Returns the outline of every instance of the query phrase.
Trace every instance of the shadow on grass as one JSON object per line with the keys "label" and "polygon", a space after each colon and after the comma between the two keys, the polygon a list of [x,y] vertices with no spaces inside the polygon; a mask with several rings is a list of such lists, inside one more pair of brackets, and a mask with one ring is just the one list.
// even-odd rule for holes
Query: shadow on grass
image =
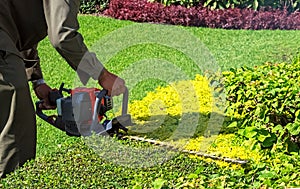
{"label": "shadow on grass", "polygon": [[221,133],[229,133],[235,131],[226,127],[228,118],[223,115],[214,112],[209,114],[203,114],[196,112],[191,112],[189,113],[185,113],[181,115],[176,116],[166,115],[156,115],[149,118],[142,118],[138,120],[133,120],[134,125],[129,127],[128,126],[129,130],[128,134],[148,138],[154,139],[162,141],[169,140],[176,140],[194,138],[202,136],[206,138],[217,135]]}

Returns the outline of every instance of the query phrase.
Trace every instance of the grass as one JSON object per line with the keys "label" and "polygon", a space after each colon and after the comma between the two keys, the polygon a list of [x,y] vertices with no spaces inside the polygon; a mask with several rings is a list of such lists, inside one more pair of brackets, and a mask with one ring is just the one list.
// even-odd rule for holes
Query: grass
{"label": "grass", "polygon": [[[0,186],[13,186],[20,187],[24,182],[20,181],[21,176],[27,183],[27,187],[34,183],[36,179],[41,180],[34,186],[39,187],[50,188],[54,186],[69,187],[74,181],[74,186],[85,188],[99,185],[99,178],[103,178],[101,187],[119,187],[128,185],[148,188],[166,181],[174,187],[183,183],[186,179],[190,182],[195,182],[193,176],[203,173],[202,180],[213,182],[223,182],[222,178],[229,174],[233,175],[230,181],[238,183],[240,172],[223,171],[220,177],[210,174],[216,167],[197,160],[191,160],[186,157],[178,157],[177,161],[167,163],[165,166],[153,168],[149,171],[130,169],[126,170],[110,163],[96,160],[95,154],[84,148],[81,139],[70,137],[44,122],[38,119],[38,130],[37,163],[29,163],[27,169],[19,171],[9,177],[7,182]],[[300,31],[282,31],[278,30],[272,31],[267,30],[259,31],[231,30],[185,27],[179,27],[201,41],[206,49],[222,70],[226,70],[235,67],[260,65],[266,62],[278,62],[287,61],[299,51],[300,37]],[[122,76],[129,85],[133,82],[130,96],[130,100],[140,99],[146,95],[147,91],[152,91],[157,85],[164,85],[171,81],[186,77],[190,78],[200,71],[191,59],[177,49],[157,44],[137,44],[121,50],[105,63],[105,66],[113,72]],[[68,88],[73,88],[77,81],[75,73],[51,46],[47,38],[39,44],[40,56],[45,79],[50,86],[58,88],[63,81]],[[132,26],[134,22],[116,20],[110,18],[86,16],[80,15],[79,19],[81,26],[80,30],[88,47],[94,48],[98,41],[109,43],[109,38],[105,41],[100,40],[107,36],[111,37],[119,33],[111,33],[121,28]],[[170,61],[177,68],[184,73],[182,76],[158,79],[152,77],[141,79],[154,68],[158,78],[162,75],[170,76]],[[82,175],[88,178],[88,174],[92,174],[93,185],[85,184],[85,178],[76,178],[76,171],[87,171]],[[154,58],[159,61],[153,67],[146,65],[144,61]],[[201,165],[198,171],[192,166],[184,167],[188,164],[183,162],[187,162],[193,164]],[[245,176],[241,180],[246,183],[253,178]],[[67,159],[73,154],[77,154],[74,159]],[[96,55],[101,59],[101,51]],[[131,77],[139,81],[135,84]],[[66,162],[65,166],[56,162]],[[189,47],[189,51],[193,51],[193,47]],[[51,114],[56,112],[50,111],[46,114]],[[36,170],[46,170],[41,173]],[[63,178],[69,178],[68,183]],[[32,178],[33,174],[38,178]],[[90,165],[83,168],[86,164]],[[36,101],[36,97],[32,98]],[[106,180],[111,177],[111,180]]]}
{"label": "grass", "polygon": [[266,62],[286,62],[290,61],[296,53],[300,51],[299,46],[299,40],[297,39],[300,35],[299,29],[295,31],[293,30],[289,31],[283,30],[231,30],[200,28],[186,28],[196,36],[198,36],[201,40],[210,50],[223,70],[226,70],[232,67],[251,66],[261,65]]}

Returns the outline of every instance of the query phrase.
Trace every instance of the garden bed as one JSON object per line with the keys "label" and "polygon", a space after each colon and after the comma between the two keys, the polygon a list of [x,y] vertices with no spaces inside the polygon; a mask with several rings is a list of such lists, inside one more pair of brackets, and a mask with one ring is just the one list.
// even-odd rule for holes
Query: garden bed
{"label": "garden bed", "polygon": [[[185,147],[197,151],[198,144],[203,142],[203,138],[214,138],[206,152],[219,156],[248,159],[250,164],[242,166],[182,154],[178,154],[169,159],[156,165],[148,167],[131,167],[116,163],[122,160],[122,156],[114,152],[114,148],[110,147],[104,149],[116,155],[113,159],[105,158],[105,154],[101,154],[90,147],[85,140],[68,136],[38,119],[38,140],[37,159],[28,163],[4,179],[0,180],[0,188],[169,188],[262,188],[299,187],[300,157],[296,149],[290,151],[287,147],[292,142],[289,137],[299,134],[295,125],[283,125],[270,130],[264,129],[264,123],[268,116],[255,119],[256,114],[261,115],[259,110],[244,112],[237,103],[235,97],[241,96],[242,102],[250,107],[257,93],[264,98],[258,86],[269,86],[262,90],[269,90],[268,94],[273,95],[265,98],[281,98],[280,94],[285,95],[283,99],[290,99],[292,104],[286,103],[285,109],[294,104],[296,109],[293,116],[295,122],[299,122],[298,104],[297,99],[299,85],[296,81],[299,76],[299,57],[297,53],[300,36],[299,31],[234,31],[217,29],[188,27],[183,29],[198,37],[214,55],[226,78],[227,96],[235,113],[230,112],[224,126],[231,126],[215,138],[209,134],[202,136],[201,128]],[[190,60],[176,51],[154,44],[140,44],[121,51],[104,64],[115,73],[120,73],[134,62],[153,57],[170,61],[179,66],[183,66],[184,70],[193,76],[189,79],[197,84],[210,83],[201,76],[195,77],[199,73],[193,69],[186,68]],[[71,69],[50,45],[46,38],[39,46],[45,80],[53,87],[59,86],[61,82],[65,82],[67,87],[73,87],[75,74]],[[85,37],[88,46],[92,47],[98,40],[114,31],[135,24],[132,22],[100,17],[80,16],[81,31]],[[171,99],[172,90],[168,88],[168,84],[155,80],[146,80],[138,85],[132,91],[130,104],[134,107],[145,105],[146,99],[165,96]],[[168,104],[168,109],[164,113],[164,125],[159,132],[148,132],[143,136],[165,140],[164,129],[166,133],[170,132],[167,126],[175,126],[180,120],[180,111],[173,104]],[[148,113],[131,109],[134,119],[141,121],[147,121]],[[124,146],[144,148],[149,146],[142,143],[117,141]],[[196,112],[205,118],[211,113],[204,108]],[[270,116],[279,107],[273,107],[273,103],[269,103],[271,107],[266,115]],[[204,91],[199,91],[198,96],[203,98],[209,88],[198,87]],[[265,140],[269,142],[268,138],[274,139],[274,134],[277,140],[271,140],[271,145],[264,146]],[[182,86],[187,79],[172,83]],[[255,130],[250,123],[257,123],[259,127]],[[259,79],[269,73],[269,77],[259,81]],[[243,119],[252,121],[243,125]],[[260,101],[264,105],[269,105],[264,101]],[[287,113],[284,108],[281,113]],[[277,121],[275,126],[282,123]],[[281,86],[289,88],[283,90]],[[266,64],[267,60],[273,62]],[[268,120],[271,124],[272,117]],[[288,79],[292,75],[294,79]],[[210,101],[207,97],[208,106]]]}

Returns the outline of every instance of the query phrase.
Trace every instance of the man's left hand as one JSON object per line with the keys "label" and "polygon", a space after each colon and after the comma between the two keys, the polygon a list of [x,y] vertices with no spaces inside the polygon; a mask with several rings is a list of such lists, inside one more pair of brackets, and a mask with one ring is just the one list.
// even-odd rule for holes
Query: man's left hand
{"label": "man's left hand", "polygon": [[49,98],[49,93],[54,90],[52,89],[45,83],[43,84],[41,84],[35,87],[34,90],[37,97],[41,100],[42,100],[42,102],[40,106],[41,109],[55,109],[56,107],[57,106],[50,105]]}

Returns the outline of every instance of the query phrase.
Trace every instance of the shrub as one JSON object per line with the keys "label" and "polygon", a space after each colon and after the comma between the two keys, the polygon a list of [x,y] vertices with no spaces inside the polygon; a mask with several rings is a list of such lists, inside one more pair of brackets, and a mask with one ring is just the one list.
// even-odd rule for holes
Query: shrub
{"label": "shrub", "polygon": [[199,5],[202,1],[203,0],[149,0],[149,2],[158,2],[165,5],[165,6],[176,5],[181,5],[186,7],[190,7]]}
{"label": "shrub", "polygon": [[158,2],[164,4],[165,6],[176,5],[182,5],[186,7],[189,7],[196,6],[200,4],[211,9],[218,9],[237,8],[250,8],[254,10],[258,10],[264,7],[270,7],[276,9],[284,10],[288,10],[289,12],[293,12],[300,9],[300,2],[297,0],[148,0],[151,2]]}
{"label": "shrub", "polygon": [[226,79],[225,82],[227,93],[227,98],[228,102],[227,109],[227,115],[235,119],[231,126],[238,127],[240,134],[246,138],[253,140],[253,142],[265,148],[272,147],[285,151],[298,151],[300,146],[300,89],[299,85],[300,75],[300,62],[298,57],[291,63],[284,63],[276,64],[266,63],[265,65],[253,68],[245,67],[234,69],[224,73]]}
{"label": "shrub", "polygon": [[107,8],[108,8],[109,2],[111,0],[80,0],[80,13],[85,14],[90,14],[98,12],[102,12],[103,11]]}
{"label": "shrub", "polygon": [[165,6],[159,3],[152,3],[145,0],[138,0],[134,1],[130,0],[112,0],[108,9],[104,13],[105,15],[124,20],[130,20],[138,22],[144,22],[161,23],[188,26],[196,26],[216,28],[235,29],[300,29],[300,12],[296,12],[289,14],[288,11],[284,10],[267,9],[259,11],[255,11],[251,9],[238,9],[240,8],[217,10],[210,10],[207,8],[201,6],[188,8],[181,6]]}

